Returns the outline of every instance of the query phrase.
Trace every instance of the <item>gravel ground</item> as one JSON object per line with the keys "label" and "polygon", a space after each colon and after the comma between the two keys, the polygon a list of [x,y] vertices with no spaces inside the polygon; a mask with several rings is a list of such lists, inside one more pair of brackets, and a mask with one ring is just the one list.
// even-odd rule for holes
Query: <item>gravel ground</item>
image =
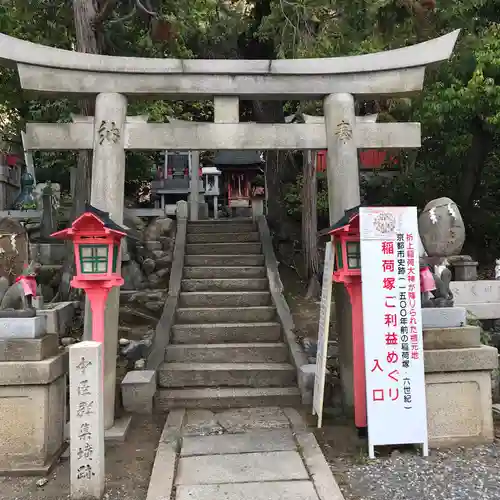
{"label": "gravel ground", "polygon": [[347,471],[343,474],[344,482],[341,487],[347,500],[491,500],[498,500],[500,496],[499,466],[498,459],[500,447],[497,443],[493,445],[478,447],[468,450],[459,449],[438,451],[434,450],[429,457],[423,458],[415,454],[393,452],[390,457],[383,458],[364,464],[353,464],[343,458]]}
{"label": "gravel ground", "polygon": [[342,491],[346,500],[500,500],[500,441],[496,440],[492,445],[462,448],[431,450],[429,457],[423,459],[413,447],[401,448],[378,448],[380,455],[376,460],[368,460],[366,440],[358,438],[354,429],[346,423],[341,424],[333,423],[315,432],[318,440]]}

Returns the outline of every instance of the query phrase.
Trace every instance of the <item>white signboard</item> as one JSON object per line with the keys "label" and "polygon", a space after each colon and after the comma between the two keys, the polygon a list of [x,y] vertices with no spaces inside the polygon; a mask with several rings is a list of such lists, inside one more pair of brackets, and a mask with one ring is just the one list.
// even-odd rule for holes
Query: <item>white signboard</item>
{"label": "white signboard", "polygon": [[422,443],[424,456],[428,454],[428,444],[421,309],[419,264],[419,240],[417,220],[417,211],[415,207],[375,207],[371,208],[360,208],[360,215],[363,311],[369,452],[370,457],[374,459],[374,447],[378,445]]}
{"label": "white signboard", "polygon": [[322,427],[322,420],[323,404],[327,357],[327,353],[329,333],[332,292],[332,280],[334,268],[334,248],[331,242],[327,242],[325,250],[325,258],[324,265],[319,323],[316,362],[316,367],[313,402],[313,415],[317,415],[318,419],[318,428]]}

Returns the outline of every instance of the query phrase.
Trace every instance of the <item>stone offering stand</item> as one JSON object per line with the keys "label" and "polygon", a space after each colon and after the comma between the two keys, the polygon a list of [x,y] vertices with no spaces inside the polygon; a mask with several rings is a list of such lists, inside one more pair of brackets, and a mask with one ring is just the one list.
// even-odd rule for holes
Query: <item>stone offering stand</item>
{"label": "stone offering stand", "polygon": [[492,387],[491,372],[498,367],[498,349],[481,344],[480,326],[466,326],[466,309],[462,307],[449,308],[423,309],[423,332],[425,363],[429,446],[434,447],[491,443],[494,438],[492,407]]}
{"label": "stone offering stand", "polygon": [[0,427],[0,474],[46,474],[57,460],[64,448],[64,431],[66,410],[67,366],[67,353],[60,353],[58,335],[54,333],[47,333],[47,316],[42,315],[29,318],[3,318],[0,322],[0,419],[2,423]]}

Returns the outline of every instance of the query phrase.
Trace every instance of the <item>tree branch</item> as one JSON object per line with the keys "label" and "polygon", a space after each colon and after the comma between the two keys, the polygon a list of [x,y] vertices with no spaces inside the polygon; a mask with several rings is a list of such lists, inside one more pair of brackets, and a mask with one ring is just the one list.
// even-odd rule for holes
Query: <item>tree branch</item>
{"label": "tree branch", "polygon": [[99,24],[105,21],[110,15],[117,3],[117,0],[106,0],[103,6],[99,12],[97,14],[93,22],[94,25]]}
{"label": "tree branch", "polygon": [[153,17],[157,17],[158,15],[158,13],[151,10],[148,10],[141,1],[142,0],[136,0],[136,6],[141,10],[147,14]]}
{"label": "tree branch", "polygon": [[131,11],[131,12],[120,18],[109,21],[108,24],[114,24],[125,21],[133,17],[136,12],[136,6],[134,5]]}

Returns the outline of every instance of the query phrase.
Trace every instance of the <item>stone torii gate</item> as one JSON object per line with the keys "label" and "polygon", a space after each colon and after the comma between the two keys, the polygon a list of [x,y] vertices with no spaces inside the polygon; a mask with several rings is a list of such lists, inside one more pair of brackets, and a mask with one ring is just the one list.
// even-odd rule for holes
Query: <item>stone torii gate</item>
{"label": "stone torii gate", "polygon": [[[28,123],[26,133],[26,150],[93,150],[92,185],[91,204],[105,211],[119,224],[123,220],[125,150],[244,150],[327,149],[327,166],[330,222],[338,221],[346,209],[358,205],[360,201],[357,148],[414,148],[420,146],[420,123],[356,123],[354,98],[389,97],[414,93],[422,90],[426,66],[449,58],[459,34],[458,30],[439,38],[401,49],[359,56],[292,60],[182,60],[105,56],[73,52],[35,44],[0,34],[0,63],[17,68],[22,89],[28,94],[55,96],[92,97],[96,99],[95,117],[66,124]],[[184,100],[214,99],[215,123],[149,123],[126,116],[128,96],[138,98]],[[322,99],[324,103],[324,123],[288,124],[239,123],[239,98],[267,100],[301,100]],[[108,299],[106,318],[105,361],[105,428],[111,427],[114,421],[115,359],[117,338],[118,294],[116,290]],[[343,324],[341,333],[341,371],[345,402],[352,405],[352,350],[349,324]],[[351,308],[342,295],[337,298],[346,312]]]}

